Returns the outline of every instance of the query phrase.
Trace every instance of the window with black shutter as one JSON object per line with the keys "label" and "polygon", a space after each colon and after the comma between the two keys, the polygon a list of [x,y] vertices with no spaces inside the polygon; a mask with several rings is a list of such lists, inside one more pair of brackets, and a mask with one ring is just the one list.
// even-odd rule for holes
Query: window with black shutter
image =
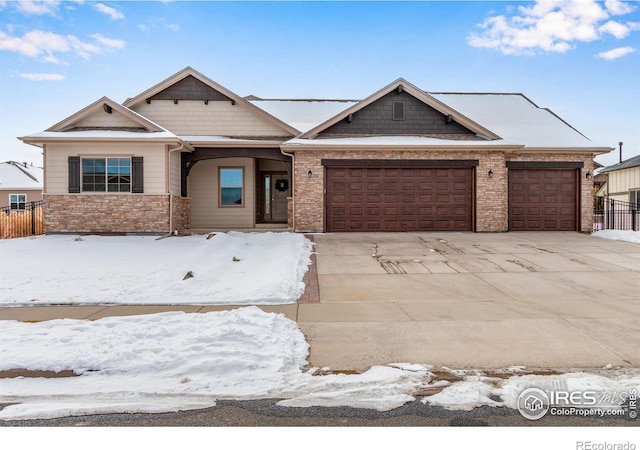
{"label": "window with black shutter", "polygon": [[144,193],[144,184],[143,161],[143,157],[131,157],[132,171],[132,193]]}
{"label": "window with black shutter", "polygon": [[70,156],[68,159],[68,193],[80,193],[80,157]]}

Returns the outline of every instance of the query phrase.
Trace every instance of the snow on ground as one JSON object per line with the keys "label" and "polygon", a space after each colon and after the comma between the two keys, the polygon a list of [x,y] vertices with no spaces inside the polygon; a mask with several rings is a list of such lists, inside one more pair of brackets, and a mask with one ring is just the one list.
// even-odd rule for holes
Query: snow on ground
{"label": "snow on ground", "polygon": [[[174,237],[160,240],[147,236],[106,237],[94,236],[44,236],[0,241],[0,278],[0,306],[67,304],[251,304],[255,305],[295,303],[304,291],[303,277],[310,263],[312,243],[302,235],[290,233],[230,233],[217,233],[211,240],[202,236]],[[194,278],[183,279],[190,270]]]}
{"label": "snow on ground", "polygon": [[[397,364],[373,367],[363,374],[332,374],[325,369],[306,369],[308,345],[296,324],[280,314],[266,313],[255,306],[228,311],[194,314],[172,312],[149,315],[105,318],[94,321],[65,319],[36,323],[5,321],[0,322],[0,404],[11,404],[0,410],[1,420],[43,418],[118,412],[162,412],[212,407],[218,399],[243,400],[265,398],[281,398],[279,405],[290,407],[328,406],[347,406],[385,411],[402,406],[428,387],[444,389],[423,399],[424,403],[456,410],[469,410],[479,406],[515,408],[518,393],[530,386],[618,392],[640,389],[640,369],[604,370],[593,373],[568,373],[546,376],[528,374],[521,368],[514,368],[499,376],[484,374],[480,371],[443,369],[462,381],[452,382],[439,379],[432,366],[417,364]],[[8,379],[6,371],[15,369],[59,371],[73,371],[77,376],[50,378],[21,376]]]}
{"label": "snow on ground", "polygon": [[640,243],[640,231],[607,230],[595,231],[597,232],[592,233],[592,236],[608,239],[615,240],[630,242],[635,243]]}
{"label": "snow on ground", "polygon": [[315,370],[303,371],[309,346],[295,323],[280,314],[268,313],[252,306],[229,311],[194,314],[172,312],[149,315],[105,318],[94,321],[65,319],[36,323],[2,321],[0,329],[0,372],[15,369],[58,371],[71,370],[79,376],[55,378],[0,378],[0,403],[17,403],[0,410],[0,419],[44,418],[113,412],[162,412],[215,406],[215,399],[285,398],[283,405],[294,406],[324,405],[328,406],[349,405],[384,410],[392,409],[414,399],[411,394],[422,387],[428,379],[426,372],[388,367],[375,367],[365,373],[356,375],[314,375]]}

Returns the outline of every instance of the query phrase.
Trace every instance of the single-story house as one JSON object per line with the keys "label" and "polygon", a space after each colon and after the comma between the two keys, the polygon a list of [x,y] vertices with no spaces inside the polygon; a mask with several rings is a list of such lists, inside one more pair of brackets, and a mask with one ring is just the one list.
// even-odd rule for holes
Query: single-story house
{"label": "single-story house", "polygon": [[43,172],[42,168],[23,162],[7,161],[0,163],[0,207],[9,207],[13,210],[22,210],[27,209],[28,202],[36,202],[42,200],[43,180]]}
{"label": "single-story house", "polygon": [[521,93],[429,93],[400,78],[362,100],[294,100],[241,97],[190,67],[186,68],[121,104],[104,97],[40,133],[18,138],[43,149],[45,174],[44,197],[46,201],[45,232],[167,232],[175,230],[253,229],[280,226],[299,232],[382,231],[471,231],[550,230],[591,231],[593,208],[592,180],[594,156],[613,150],[592,144],[587,138],[548,109],[540,108]]}
{"label": "single-story house", "polygon": [[600,169],[599,174],[606,176],[606,181],[600,188],[596,194],[599,197],[606,197],[610,199],[636,204],[640,206],[640,154],[616,164]]}

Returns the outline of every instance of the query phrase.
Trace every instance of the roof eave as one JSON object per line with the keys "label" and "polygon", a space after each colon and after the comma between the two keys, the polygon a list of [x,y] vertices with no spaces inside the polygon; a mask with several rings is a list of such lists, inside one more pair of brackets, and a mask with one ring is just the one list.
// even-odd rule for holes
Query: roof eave
{"label": "roof eave", "polygon": [[438,150],[445,149],[455,151],[493,150],[494,151],[514,151],[522,149],[523,145],[513,144],[507,144],[499,145],[491,144],[488,140],[486,145],[450,144],[359,144],[348,145],[336,143],[337,144],[320,144],[310,143],[306,144],[292,143],[291,144],[285,143],[281,146],[283,150],[287,151],[312,150],[347,150],[351,149],[364,150],[398,150],[402,149],[419,150]]}
{"label": "roof eave", "polygon": [[521,152],[525,153],[529,152],[540,153],[591,153],[595,155],[606,154],[613,150],[613,148],[603,147],[538,147],[522,146]]}

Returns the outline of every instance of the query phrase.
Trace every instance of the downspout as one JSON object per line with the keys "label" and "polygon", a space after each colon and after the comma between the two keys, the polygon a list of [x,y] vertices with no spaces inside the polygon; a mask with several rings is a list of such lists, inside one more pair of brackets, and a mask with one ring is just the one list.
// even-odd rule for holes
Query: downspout
{"label": "downspout", "polygon": [[282,147],[280,147],[280,151],[283,155],[291,158],[291,179],[292,183],[291,184],[292,190],[291,188],[292,206],[292,230],[294,233],[296,229],[295,200],[295,159],[294,154],[288,153],[284,151]]}
{"label": "downspout", "polygon": [[171,186],[171,153],[177,151],[184,150],[185,145],[183,141],[178,148],[173,149],[169,149],[168,154],[168,191],[170,203],[169,232],[171,234],[174,232],[173,227],[173,196]]}

